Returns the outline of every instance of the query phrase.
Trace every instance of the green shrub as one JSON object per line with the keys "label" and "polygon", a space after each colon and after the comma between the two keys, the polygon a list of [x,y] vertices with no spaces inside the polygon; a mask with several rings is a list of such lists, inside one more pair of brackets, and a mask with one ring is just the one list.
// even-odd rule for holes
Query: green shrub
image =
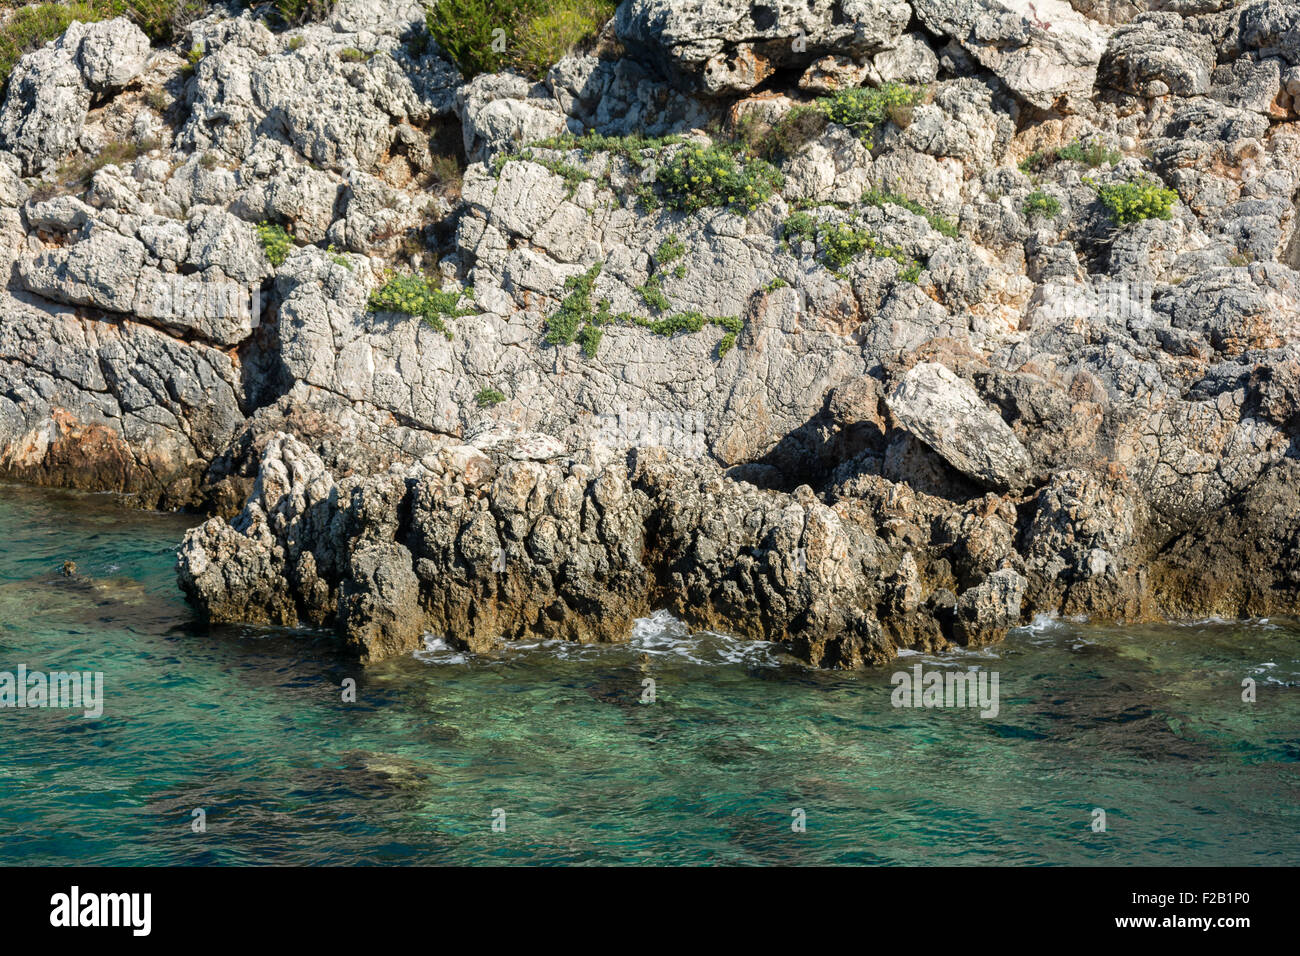
{"label": "green shrub", "polygon": [[450,339],[452,335],[443,318],[476,314],[473,307],[460,307],[459,302],[463,294],[458,290],[443,291],[438,288],[435,279],[419,275],[397,275],[389,277],[383,285],[372,292],[368,300],[368,312],[389,311],[418,317]]}
{"label": "green shrub", "polygon": [[[727,332],[719,346],[719,357],[732,347],[744,322],[738,317],[710,317],[695,311],[687,311],[650,318],[627,313],[611,314],[608,300],[602,300],[594,311],[591,302],[591,293],[604,264],[598,262],[583,274],[568,277],[564,284],[565,296],[556,311],[547,321],[544,342],[553,345],[565,345],[578,342],[586,356],[595,357],[606,326],[616,324],[631,325],[644,328],[658,335],[668,336],[681,332],[697,332],[711,324],[721,327]],[[663,309],[667,309],[670,302],[660,293]]]}
{"label": "green shrub", "polygon": [[344,62],[349,62],[353,63],[364,62],[370,58],[370,54],[367,54],[356,48],[345,48],[339,52],[339,59]]}
{"label": "green shrub", "polygon": [[959,233],[955,224],[943,217],[930,211],[918,202],[896,193],[871,189],[863,195],[862,200],[865,204],[881,207],[887,204],[897,205],[925,219],[934,230],[949,238],[956,238]]}
{"label": "green shrub", "polygon": [[520,151],[511,153],[499,153],[493,158],[492,175],[499,178],[506,164],[513,161],[526,161],[538,164],[564,179],[568,196],[572,197],[581,183],[592,178],[585,170],[560,160],[537,155],[531,147],[526,147]]}
{"label": "green shrub", "polygon": [[[512,68],[540,80],[549,67],[580,42],[594,36],[613,14],[616,4],[613,0],[556,0],[440,0],[428,10],[426,21],[429,34],[457,66],[467,81],[482,73]],[[498,30],[504,31],[504,43],[499,42]]]}
{"label": "green shrub", "polygon": [[900,277],[910,282],[918,281],[922,265],[898,247],[886,245],[878,241],[866,230],[853,227],[847,224],[819,222],[806,212],[795,212],[782,225],[782,239],[789,244],[791,239],[816,243],[819,261],[838,275],[848,263],[866,251],[877,257],[891,259],[903,266]]}
{"label": "green shrub", "polygon": [[1105,205],[1114,221],[1121,226],[1147,219],[1168,220],[1172,218],[1172,206],[1178,197],[1176,192],[1163,186],[1158,180],[1148,177],[1138,180],[1131,180],[1123,183],[1099,185],[1088,179],[1084,180],[1097,194],[1101,202]]}
{"label": "green shrub", "polygon": [[475,394],[475,401],[479,408],[489,408],[505,401],[506,397],[503,393],[496,389],[491,387],[485,387]]}
{"label": "green shrub", "polygon": [[555,5],[522,23],[518,30],[517,48],[512,63],[527,75],[538,78],[544,77],[550,67],[585,39],[594,37],[604,23],[613,15],[617,4],[606,0],[559,0]]}
{"label": "green shrub", "polygon": [[20,7],[12,12],[8,19],[0,26],[0,86],[6,85],[13,68],[23,54],[59,37],[73,20],[91,21],[99,19],[91,3],[39,3]]}
{"label": "green shrub", "polygon": [[1021,161],[1019,165],[1020,170],[1026,174],[1040,172],[1052,164],[1061,161],[1078,162],[1093,168],[1106,164],[1114,165],[1123,158],[1119,152],[1106,148],[1099,139],[1086,142],[1075,141],[1063,147],[1046,149],[1034,152]]}
{"label": "green shrub", "polygon": [[665,311],[671,308],[671,303],[663,292],[659,275],[652,275],[643,286],[637,287],[636,291],[647,305],[657,311]]}
{"label": "green shrub", "polygon": [[925,99],[926,88],[909,86],[898,82],[888,82],[877,88],[859,87],[842,90],[828,97],[821,98],[816,102],[828,120],[851,129],[864,141],[870,138],[878,127],[889,117],[907,122],[903,112]]}
{"label": "green shrub", "polygon": [[1036,217],[1055,218],[1061,211],[1061,204],[1056,198],[1038,189],[1026,198],[1022,208],[1024,216],[1028,219],[1032,219]]}
{"label": "green shrub", "polygon": [[1085,144],[1081,141],[1076,141],[1058,150],[1056,154],[1057,158],[1062,160],[1082,163],[1093,168],[1106,164],[1113,165],[1121,160],[1122,156],[1119,152],[1106,148],[1100,140],[1094,140]]}
{"label": "green shrub", "polygon": [[186,54],[186,61],[182,69],[183,76],[191,76],[196,70],[204,55],[204,49],[195,43]]}
{"label": "green shrub", "polygon": [[832,122],[848,127],[864,141],[870,140],[877,128],[887,119],[892,118],[901,125],[907,124],[911,107],[923,100],[927,94],[926,88],[891,82],[876,88],[852,88],[793,107],[772,123],[749,113],[736,124],[735,138],[751,156],[772,160],[793,155],[800,147],[819,134]]}
{"label": "green shrub", "polygon": [[788,243],[792,239],[815,242],[819,231],[819,223],[813,216],[806,212],[795,212],[787,218],[782,226],[782,239]]}
{"label": "green shrub", "polygon": [[579,150],[585,153],[610,152],[625,157],[640,169],[648,163],[642,154],[648,150],[658,150],[683,142],[683,136],[677,135],[651,137],[635,134],[624,137],[603,135],[589,130],[580,137],[567,133],[528,144],[540,148],[560,150]]}
{"label": "green shrub", "polygon": [[750,155],[771,160],[792,155],[804,144],[823,131],[828,123],[827,114],[818,103],[794,106],[772,123],[759,118],[753,113],[748,113],[738,122],[735,132],[737,140],[743,144]]}
{"label": "green shrub", "polygon": [[323,20],[333,11],[336,0],[274,0],[273,7],[280,21],[285,25],[296,25]]}
{"label": "green shrub", "polygon": [[266,255],[272,266],[277,267],[285,262],[294,246],[293,238],[281,225],[269,223],[264,221],[256,227],[258,235]]}
{"label": "green shrub", "polygon": [[842,223],[824,224],[819,232],[818,242],[821,258],[824,264],[835,271],[842,270],[848,263],[873,247],[872,236],[864,229],[857,229]]}
{"label": "green shrub", "polygon": [[753,210],[783,184],[783,177],[770,163],[758,158],[745,159],[737,155],[735,150],[724,147],[690,145],[682,148],[658,169],[657,180],[663,192],[663,202],[668,207],[688,212],[714,206],[728,206],[745,211]]}

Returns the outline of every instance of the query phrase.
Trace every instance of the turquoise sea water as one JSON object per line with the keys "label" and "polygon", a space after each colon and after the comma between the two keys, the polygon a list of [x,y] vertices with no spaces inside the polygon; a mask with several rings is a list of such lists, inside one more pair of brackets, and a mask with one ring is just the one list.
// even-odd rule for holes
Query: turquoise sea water
{"label": "turquoise sea water", "polygon": [[[1300,626],[1282,621],[1107,629],[1054,621],[1014,632],[1004,644],[980,654],[903,658],[896,667],[859,674],[811,672],[772,646],[693,634],[663,615],[641,623],[631,644],[605,647],[533,646],[483,660],[440,647],[364,670],[333,653],[328,635],[253,628],[202,629],[174,584],[174,549],[193,518],[125,511],[113,498],[0,486],[0,671],[102,670],[106,712],[88,720],[79,711],[0,709],[0,862],[7,864],[645,863],[650,864],[1300,864]],[[1001,713],[986,720],[971,710],[895,709],[890,674],[918,663],[930,668],[998,671]],[[1257,680],[1258,702],[1240,700],[1244,677]],[[1106,810],[1107,832],[1093,833],[1094,807]],[[356,680],[357,703],[343,703],[341,684]],[[655,681],[656,702],[641,703],[647,677]],[[206,812],[206,832],[193,832],[196,808]],[[61,575],[63,561],[75,560],[80,577]],[[807,832],[791,830],[802,809]]]}

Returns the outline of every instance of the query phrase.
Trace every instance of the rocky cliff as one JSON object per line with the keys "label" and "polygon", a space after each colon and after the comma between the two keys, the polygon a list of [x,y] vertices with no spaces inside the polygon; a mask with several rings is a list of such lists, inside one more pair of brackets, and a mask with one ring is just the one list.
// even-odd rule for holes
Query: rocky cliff
{"label": "rocky cliff", "polygon": [[786,643],[816,665],[855,666],[888,660],[902,648],[988,643],[1037,612],[1107,619],[1294,613],[1300,593],[1300,228],[1300,4],[1268,0],[990,0],[622,1],[610,20],[535,79],[509,70],[473,74],[430,35],[425,6],[403,0],[339,0],[297,26],[264,6],[215,5],[160,47],[127,18],[80,24],[16,62],[0,111],[0,476],[131,494],[142,506],[193,507],[212,515],[180,548],[179,583],[210,620],[332,626],[367,661],[410,651],[430,630],[480,651],[517,637],[621,641],[635,617],[666,607],[699,626]]}

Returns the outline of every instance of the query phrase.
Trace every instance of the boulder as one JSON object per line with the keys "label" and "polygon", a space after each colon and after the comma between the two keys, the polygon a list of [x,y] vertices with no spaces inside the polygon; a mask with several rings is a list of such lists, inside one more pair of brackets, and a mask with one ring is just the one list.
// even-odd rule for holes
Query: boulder
{"label": "boulder", "polygon": [[982,400],[973,387],[945,367],[936,363],[923,363],[914,367],[903,376],[886,398],[887,407],[900,424],[919,438],[959,471],[987,487],[1018,492],[1028,484],[1032,463],[1027,451],[1004,420]]}
{"label": "boulder", "polygon": [[1012,91],[1036,107],[1048,109],[1064,97],[1087,98],[1093,90],[1099,62],[1106,47],[1108,29],[1076,12],[1067,0],[912,0],[918,19],[931,31],[952,38],[980,64],[998,76]]}
{"label": "boulder", "polygon": [[615,21],[615,33],[629,48],[669,70],[683,86],[713,96],[750,90],[780,69],[804,68],[826,55],[862,58],[895,46],[911,18],[911,8],[901,0],[810,0],[806,3],[754,2],[747,0],[711,0],[689,5],[671,0],[630,0],[620,6]]}

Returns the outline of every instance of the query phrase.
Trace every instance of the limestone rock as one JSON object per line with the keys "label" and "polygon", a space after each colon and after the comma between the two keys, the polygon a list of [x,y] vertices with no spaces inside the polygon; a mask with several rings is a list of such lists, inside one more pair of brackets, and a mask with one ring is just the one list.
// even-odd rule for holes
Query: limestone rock
{"label": "limestone rock", "polygon": [[909,370],[888,395],[886,402],[891,413],[910,431],[941,455],[956,469],[988,487],[1014,491],[1023,490],[1030,477],[1031,461],[1023,446],[1003,419],[983,401],[970,385],[938,363],[922,363]]}

